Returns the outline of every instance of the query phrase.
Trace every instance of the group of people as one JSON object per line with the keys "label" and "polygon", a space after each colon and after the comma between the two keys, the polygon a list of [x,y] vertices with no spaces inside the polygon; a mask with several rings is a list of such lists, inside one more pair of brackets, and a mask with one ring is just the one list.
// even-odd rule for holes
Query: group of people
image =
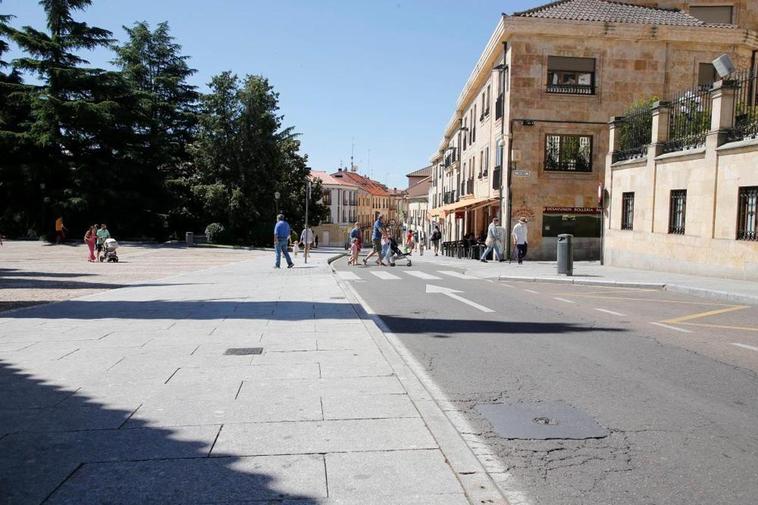
{"label": "group of people", "polygon": [[[379,214],[372,228],[372,250],[362,261],[364,265],[368,264],[369,259],[376,256],[375,263],[380,266],[394,266],[394,262],[393,257],[395,253],[392,248],[392,244],[398,231],[394,226],[389,226],[385,224],[383,215]],[[362,245],[361,230],[357,221],[350,233],[351,249],[351,254],[348,264],[353,265],[359,265],[359,255]],[[412,251],[414,247],[414,238],[411,231],[406,238],[406,246]]]}
{"label": "group of people", "polygon": [[294,268],[294,263],[289,254],[289,250],[290,245],[296,257],[301,245],[305,249],[306,253],[312,247],[318,247],[318,236],[314,234],[313,230],[309,227],[303,229],[298,242],[297,238],[293,239],[290,225],[285,219],[284,214],[278,214],[277,221],[274,230],[275,268],[280,268],[282,254],[287,262],[287,268]]}
{"label": "group of people", "polygon": [[[506,261],[503,254],[504,230],[500,227],[498,218],[493,218],[487,230],[484,242],[486,247],[480,257],[480,261],[487,262],[487,256],[493,252],[493,259],[500,261]],[[517,251],[517,260],[518,264],[522,264],[527,252],[528,243],[527,240],[528,231],[526,218],[521,217],[514,227],[511,233],[511,240]]]}
{"label": "group of people", "polygon": [[90,226],[84,236],[84,241],[87,245],[89,250],[88,259],[89,262],[95,262],[100,259],[100,255],[102,254],[106,239],[110,238],[110,233],[105,223],[99,225],[95,224]]}

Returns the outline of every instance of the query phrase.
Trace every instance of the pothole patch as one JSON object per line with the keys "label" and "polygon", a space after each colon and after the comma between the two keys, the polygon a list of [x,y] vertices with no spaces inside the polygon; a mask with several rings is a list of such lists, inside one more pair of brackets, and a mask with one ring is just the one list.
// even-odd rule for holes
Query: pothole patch
{"label": "pothole patch", "polygon": [[570,439],[577,440],[608,437],[609,431],[596,422],[591,416],[563,402],[556,401],[552,402],[517,403],[509,404],[498,403],[492,404],[479,404],[475,407],[478,413],[489,421],[497,435],[506,439],[542,440],[561,439]]}

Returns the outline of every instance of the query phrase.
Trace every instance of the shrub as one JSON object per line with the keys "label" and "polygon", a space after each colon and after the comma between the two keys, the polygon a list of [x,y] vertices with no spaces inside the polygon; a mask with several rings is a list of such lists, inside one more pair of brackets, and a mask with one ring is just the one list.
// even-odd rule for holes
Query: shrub
{"label": "shrub", "polygon": [[209,243],[213,243],[217,244],[221,243],[228,242],[228,234],[223,224],[219,223],[211,223],[205,228],[205,232],[206,238]]}

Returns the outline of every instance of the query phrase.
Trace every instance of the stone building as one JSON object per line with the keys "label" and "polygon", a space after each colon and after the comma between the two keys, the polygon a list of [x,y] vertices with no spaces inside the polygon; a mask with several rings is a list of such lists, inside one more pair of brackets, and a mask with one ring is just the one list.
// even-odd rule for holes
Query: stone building
{"label": "stone building", "polygon": [[376,218],[379,214],[389,217],[396,214],[396,210],[391,212],[392,204],[391,194],[387,187],[379,182],[359,174],[356,170],[338,169],[338,171],[330,175],[335,179],[345,181],[360,188],[361,193],[357,201],[358,213],[357,219],[363,232],[364,242],[370,243],[371,228]]}
{"label": "stone building", "polygon": [[749,0],[699,1],[631,0],[627,4],[601,0],[563,0],[511,15],[503,15],[462,90],[432,161],[432,184],[429,195],[430,215],[443,226],[443,240],[459,240],[467,233],[480,234],[492,216],[499,216],[508,228],[519,216],[529,219],[530,258],[554,259],[557,234],[575,234],[575,258],[597,258],[600,253],[600,216],[597,197],[599,185],[603,183],[608,140],[607,118],[621,113],[636,100],[668,97],[676,91],[714,82],[717,78],[710,62],[723,53],[729,54],[739,68],[748,68],[758,46],[756,2]]}
{"label": "stone building", "polygon": [[313,228],[314,234],[319,238],[319,245],[330,246],[343,246],[353,224],[358,218],[358,200],[363,192],[357,185],[344,179],[334,177],[323,171],[311,171],[311,177],[319,179],[322,184],[323,193],[320,201],[329,208],[329,215],[326,220]]}
{"label": "stone building", "polygon": [[430,234],[430,223],[428,215],[428,197],[431,184],[431,166],[409,173],[405,176],[408,178],[409,184],[406,191],[407,211],[407,216],[404,223],[406,228],[419,234],[419,240],[427,242]]}

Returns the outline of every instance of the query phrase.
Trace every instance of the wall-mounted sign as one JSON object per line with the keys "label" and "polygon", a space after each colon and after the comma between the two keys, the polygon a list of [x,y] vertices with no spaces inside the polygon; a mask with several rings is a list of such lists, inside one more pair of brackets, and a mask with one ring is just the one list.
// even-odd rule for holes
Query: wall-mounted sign
{"label": "wall-mounted sign", "polygon": [[545,214],[598,214],[602,211],[600,208],[590,207],[544,207],[543,212]]}
{"label": "wall-mounted sign", "polygon": [[528,177],[530,176],[530,172],[527,170],[513,170],[513,175],[519,177]]}

